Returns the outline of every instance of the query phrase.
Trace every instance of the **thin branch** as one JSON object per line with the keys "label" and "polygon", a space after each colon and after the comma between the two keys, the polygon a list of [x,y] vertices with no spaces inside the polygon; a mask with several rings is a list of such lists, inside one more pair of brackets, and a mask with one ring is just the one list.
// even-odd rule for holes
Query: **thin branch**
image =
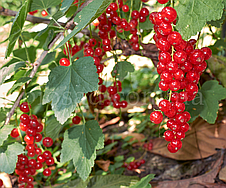
{"label": "thin branch", "polygon": [[[16,108],[19,106],[20,101],[22,98],[25,92],[23,91],[22,91],[17,98],[9,113],[8,114],[8,115],[4,123],[4,125],[10,124],[9,123],[11,118],[14,113]],[[31,78],[33,78],[35,75],[38,69],[41,64],[41,63],[46,56],[48,52],[46,49],[45,51],[43,51],[39,58],[34,62],[34,66],[29,76]],[[48,48],[49,49],[51,49],[56,42],[63,34],[63,32],[60,33],[59,32],[50,44]],[[27,85],[32,81],[30,80],[25,84]]]}
{"label": "thin branch", "polygon": [[[43,23],[48,25],[49,24],[51,20],[46,18],[36,17],[31,15],[27,15],[26,20],[34,24]],[[73,21],[74,20],[69,19],[67,23],[59,22],[58,23],[58,24],[55,23],[52,25],[57,26],[61,25],[63,27],[67,26],[66,27],[66,29],[70,29],[73,30],[76,25]],[[5,16],[16,16],[17,12],[18,11],[13,11],[9,9],[5,9],[5,8],[0,6],[0,15]],[[80,32],[83,33],[85,35],[90,36],[90,33],[88,29],[86,28],[85,28]],[[92,37],[99,41],[100,41],[100,39],[96,32],[92,32]],[[77,11],[77,13],[79,12],[81,11]],[[80,6],[79,10],[81,8]],[[73,17],[75,15],[74,13]]]}
{"label": "thin branch", "polygon": [[[20,101],[22,98],[25,92],[26,91],[22,91],[17,98],[9,113],[8,114],[3,126],[9,124],[11,118],[15,111],[15,110],[19,105]],[[34,66],[29,76],[31,78],[33,78],[35,75],[38,69],[41,64],[41,63],[48,53],[48,50],[44,50],[38,59],[34,62]],[[8,9],[4,9],[4,8],[0,6],[0,15],[11,16],[16,16],[17,12]],[[59,38],[65,33],[63,32],[61,32],[57,34],[51,42],[48,47],[48,49],[51,49]],[[32,20],[40,20],[40,18],[29,15],[28,15],[26,19],[29,21],[31,21],[33,24]],[[74,22],[68,21],[68,22],[64,24],[66,29],[71,27],[71,24],[74,24]],[[26,87],[31,81],[30,79],[26,84]],[[87,4],[84,6],[80,7],[81,9],[82,10]],[[44,20],[49,22],[51,20]],[[76,16],[76,14],[72,15],[75,16]],[[88,0],[88,1],[92,2],[89,0]],[[43,22],[43,19],[42,20]]]}

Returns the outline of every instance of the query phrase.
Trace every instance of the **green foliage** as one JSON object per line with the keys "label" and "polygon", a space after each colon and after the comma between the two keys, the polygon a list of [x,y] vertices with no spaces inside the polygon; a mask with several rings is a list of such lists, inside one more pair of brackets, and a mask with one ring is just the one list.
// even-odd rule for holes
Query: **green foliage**
{"label": "green foliage", "polygon": [[114,66],[112,73],[112,76],[116,76],[116,78],[119,78],[117,79],[122,80],[127,76],[128,72],[134,72],[134,70],[135,70],[133,65],[130,62],[124,61],[120,62],[116,62],[118,63]]}
{"label": "green foliage", "polygon": [[4,67],[0,69],[0,86],[3,82],[4,83],[5,78],[9,75],[17,70],[21,67],[25,65],[25,63],[23,62],[18,62],[13,64],[12,64],[7,67]]}
{"label": "green foliage", "polygon": [[46,86],[46,89],[43,98],[43,105],[52,101],[51,105],[56,117],[58,121],[62,124],[68,119],[76,107],[77,103],[79,103],[84,95],[84,93],[91,92],[97,90],[98,86],[98,75],[96,72],[96,68],[93,61],[93,58],[89,57],[85,57],[77,60],[72,65],[68,67],[60,66],[53,68],[49,76],[49,80]]}
{"label": "green foliage", "polygon": [[30,10],[28,11],[32,11],[40,9],[43,10],[43,9],[47,9],[54,6],[59,5],[61,2],[61,0],[33,0],[31,4]]}
{"label": "green foliage", "polygon": [[67,184],[56,187],[59,188],[85,188],[83,187],[90,188],[121,188],[123,187],[128,188],[132,185],[136,184],[138,181],[138,177],[134,176],[113,175],[107,175],[103,176],[99,175],[95,175],[97,176],[92,176],[88,178],[85,182],[80,179],[77,179],[73,181],[67,183]]}
{"label": "green foliage", "polygon": [[[97,17],[102,14],[102,13],[108,6],[112,1],[113,0],[94,0],[96,1],[92,1],[89,5],[85,7],[75,16],[74,21],[79,24],[72,30],[72,32],[65,37],[56,48],[58,48],[60,47],[73,37],[75,35],[83,29]],[[89,13],[89,16],[87,16],[87,13]]]}
{"label": "green foliage", "polygon": [[[8,138],[8,136],[11,132],[14,127],[13,125],[5,125],[7,126],[3,126],[0,130],[0,147],[2,145],[4,141]],[[0,114],[1,116],[1,112]]]}
{"label": "green foliage", "polygon": [[29,77],[22,77],[18,79],[13,85],[11,89],[10,88],[8,92],[7,95],[11,94],[22,86],[26,83],[32,78]]}
{"label": "green foliage", "polygon": [[55,60],[56,52],[57,51],[52,51],[54,52],[49,52],[43,60],[41,64],[41,65],[45,65],[50,63],[54,61]]}
{"label": "green foliage", "polygon": [[15,143],[9,145],[5,144],[4,145],[0,147],[0,159],[1,163],[0,167],[0,171],[5,172],[10,174],[13,173],[16,166],[17,159],[17,155],[18,155],[24,152],[24,146],[19,143],[15,142]]}
{"label": "green foliage", "polygon": [[61,132],[62,125],[58,122],[54,116],[51,117],[47,119],[49,120],[46,123],[46,127],[45,132],[46,130],[46,136],[50,137],[54,140],[56,140],[58,137],[60,130]]}
{"label": "green foliage", "polygon": [[187,103],[186,105],[186,109],[191,115],[191,122],[195,120],[199,115],[210,124],[214,124],[216,120],[219,107],[218,101],[226,98],[226,88],[225,88],[218,84],[218,81],[214,80],[209,81],[205,82],[194,100]]}
{"label": "green foliage", "polygon": [[208,60],[207,63],[208,63],[208,67],[217,79],[220,80],[223,86],[226,87],[226,58],[221,56],[214,56]]}
{"label": "green foliage", "polygon": [[204,0],[206,1],[200,0],[181,0],[176,3],[177,4],[175,7],[179,18],[176,27],[179,31],[184,39],[187,39],[194,35],[198,34],[196,33],[202,30],[202,29],[205,25],[207,21],[216,20],[220,19],[222,15],[224,6],[222,2],[222,0]]}
{"label": "green foliage", "polygon": [[129,188],[142,188],[140,187],[145,188],[151,188],[152,187],[151,184],[148,183],[154,178],[154,174],[151,174],[147,175],[148,176],[142,178],[139,182]]}
{"label": "green foliage", "polygon": [[11,28],[11,31],[9,37],[9,41],[5,56],[7,59],[11,53],[18,38],[21,34],[24,23],[26,19],[28,10],[30,5],[30,1],[32,0],[27,0],[21,7],[14,19],[13,24]]}
{"label": "green foliage", "polygon": [[104,136],[100,127],[99,126],[97,121],[93,120],[91,120],[82,125],[76,125],[71,128],[64,133],[64,140],[62,144],[61,158],[61,162],[63,163],[68,161],[72,159],[75,167],[78,173],[83,180],[86,180],[89,175],[91,171],[91,167],[93,167],[95,158],[96,158],[96,150],[104,147]]}

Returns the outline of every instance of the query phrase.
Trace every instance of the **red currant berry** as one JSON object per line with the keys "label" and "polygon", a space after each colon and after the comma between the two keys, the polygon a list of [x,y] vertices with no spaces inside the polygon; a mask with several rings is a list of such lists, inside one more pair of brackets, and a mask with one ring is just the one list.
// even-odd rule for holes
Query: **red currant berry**
{"label": "red currant berry", "polygon": [[41,169],[43,167],[42,163],[38,162],[37,161],[35,168],[37,170]]}
{"label": "red currant berry", "polygon": [[139,11],[135,10],[133,10],[131,14],[132,18],[134,19],[138,19],[140,14]]}
{"label": "red currant berry", "polygon": [[122,8],[123,13],[124,12],[128,12],[129,10],[129,6],[127,5],[123,5]]}
{"label": "red currant berry", "polygon": [[190,62],[193,64],[200,64],[204,61],[205,57],[203,51],[199,49],[196,49],[190,53],[189,58]]}
{"label": "red currant berry", "polygon": [[190,120],[191,116],[189,112],[185,111],[182,113],[185,117],[185,122],[188,122]]}
{"label": "red currant berry", "polygon": [[42,10],[41,14],[44,18],[45,17],[49,14],[44,10]]}
{"label": "red currant berry", "polygon": [[45,161],[48,166],[55,164],[54,163],[54,159],[55,158],[51,157],[45,160]]}
{"label": "red currant berry", "polygon": [[166,22],[170,22],[168,23],[175,21],[177,17],[177,13],[175,9],[171,7],[164,7],[161,12],[163,20]]}
{"label": "red currant berry", "polygon": [[165,4],[170,0],[156,0],[161,4]]}
{"label": "red currant berry", "polygon": [[69,66],[70,65],[70,61],[66,58],[61,58],[59,62],[60,65],[63,66]]}
{"label": "red currant berry", "polygon": [[188,131],[189,129],[189,124],[187,123],[183,123],[180,128],[180,131],[184,132],[184,133]]}
{"label": "red currant berry", "polygon": [[164,81],[160,81],[159,84],[159,89],[163,91],[167,91],[169,88],[169,87],[168,83]]}
{"label": "red currant berry", "polygon": [[167,146],[168,151],[172,153],[175,153],[179,150],[176,149],[174,149],[176,148],[172,146],[170,142]]}
{"label": "red currant berry", "polygon": [[174,135],[173,131],[169,130],[167,130],[164,132],[164,136],[163,136],[165,140],[170,142],[171,141],[174,139]]}
{"label": "red currant berry", "polygon": [[27,102],[24,102],[20,104],[20,110],[25,113],[28,113],[30,110],[29,106]]}
{"label": "red currant berry", "polygon": [[186,52],[182,51],[176,51],[173,56],[173,58],[176,63],[180,64],[185,62],[187,58],[187,56]]}
{"label": "red currant berry", "polygon": [[73,124],[79,124],[81,122],[81,118],[78,116],[74,116],[72,119]]}
{"label": "red currant berry", "polygon": [[163,99],[165,100],[161,100],[159,104],[159,107],[161,111],[165,112],[170,110],[171,108],[171,103],[167,100]]}
{"label": "red currant berry", "polygon": [[47,169],[44,169],[43,174],[45,176],[50,176],[51,174],[51,170],[49,168],[45,168]]}
{"label": "red currant berry", "polygon": [[203,47],[202,49],[201,47],[201,50],[204,54],[204,59],[207,60],[211,57],[212,53],[211,49],[207,47]]}
{"label": "red currant berry", "polygon": [[160,124],[162,122],[163,118],[163,116],[161,112],[159,111],[155,111],[150,114],[150,118],[151,122],[152,122],[156,124]]}
{"label": "red currant berry", "polygon": [[17,128],[15,128],[11,131],[11,135],[10,133],[11,137],[15,138],[19,136],[19,132]]}
{"label": "red currant berry", "polygon": [[159,26],[158,29],[158,31],[160,34],[166,36],[164,35],[169,35],[172,31],[172,25],[169,23],[162,22]]}
{"label": "red currant berry", "polygon": [[173,140],[170,142],[171,146],[175,148],[175,150],[177,150],[181,149],[182,145],[182,144],[181,140],[177,139]]}
{"label": "red currant berry", "polygon": [[[167,36],[167,38],[168,42],[172,45],[177,46],[175,45],[180,45],[181,41],[182,43],[182,38],[179,32],[173,31]],[[184,48],[186,47],[186,41],[185,43],[185,47]]]}
{"label": "red currant berry", "polygon": [[43,140],[43,145],[46,147],[51,147],[53,145],[53,141],[52,138],[48,137],[45,137]]}

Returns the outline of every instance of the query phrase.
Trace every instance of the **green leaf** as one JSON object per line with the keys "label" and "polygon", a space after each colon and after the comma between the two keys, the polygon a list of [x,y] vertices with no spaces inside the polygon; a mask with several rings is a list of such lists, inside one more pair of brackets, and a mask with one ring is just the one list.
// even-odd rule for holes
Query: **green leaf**
{"label": "green leaf", "polygon": [[133,162],[135,159],[136,158],[132,156],[128,158],[127,158],[125,162],[128,163]]}
{"label": "green leaf", "polygon": [[28,99],[27,97],[29,104],[30,102],[30,104],[34,102],[37,98],[42,96],[42,91],[40,90],[35,90],[33,91],[28,93],[27,95]]}
{"label": "green leaf", "polygon": [[142,178],[139,182],[129,188],[142,188],[140,187],[145,188],[151,188],[152,187],[150,183],[149,182],[154,178],[154,174],[150,174]]}
{"label": "green leaf", "polygon": [[114,66],[112,73],[113,76],[117,76],[115,77],[120,79],[118,80],[122,80],[121,81],[127,76],[128,72],[134,72],[134,70],[135,70],[133,65],[130,62],[124,61],[120,62],[116,62],[118,63]]}
{"label": "green leaf", "polygon": [[46,123],[46,135],[47,137],[51,137],[54,141],[57,137],[58,139],[59,132],[61,131],[62,125],[58,122],[54,116],[52,118],[48,119],[48,121]]}
{"label": "green leaf", "polygon": [[7,113],[4,108],[0,108],[0,123],[4,121],[6,118],[6,113]]}
{"label": "green leaf", "polygon": [[116,175],[107,175],[103,176],[99,175],[100,176],[95,176],[91,178],[89,183],[87,187],[90,188],[117,188],[128,187],[134,184],[134,183],[138,181],[138,177],[134,176],[130,176]]}
{"label": "green leaf", "polygon": [[13,125],[5,125],[4,127],[0,129],[0,147],[2,145],[4,141],[8,138],[8,136],[11,132],[14,127]]}
{"label": "green leaf", "polygon": [[175,8],[179,17],[176,27],[179,31],[184,39],[188,39],[189,38],[193,35],[194,35],[198,34],[196,33],[202,30],[202,29],[205,25],[207,21],[216,20],[220,19],[222,15],[224,6],[221,0],[179,0],[181,1],[177,1]]}
{"label": "green leaf", "polygon": [[18,62],[13,64],[12,64],[7,67],[2,67],[4,68],[0,69],[0,85],[4,82],[5,78],[12,73],[17,70],[21,67],[22,67],[26,64],[23,62]]}
{"label": "green leaf", "polygon": [[153,27],[153,25],[148,18],[148,16],[145,22],[139,22],[139,28],[145,30],[151,30]]}
{"label": "green leaf", "polygon": [[120,155],[116,157],[113,159],[117,162],[123,161],[124,160],[124,156],[122,155]]}
{"label": "green leaf", "polygon": [[29,11],[32,11],[40,9],[47,9],[51,7],[59,5],[61,2],[61,0],[33,0],[31,4],[31,7]]}
{"label": "green leaf", "polygon": [[49,76],[49,80],[46,86],[46,89],[43,98],[43,105],[52,101],[51,105],[56,117],[58,121],[62,124],[68,119],[76,107],[77,103],[79,103],[84,95],[84,93],[90,92],[94,91],[98,89],[98,75],[96,72],[96,67],[92,57],[86,57],[76,60],[72,65],[67,67],[63,66],[60,66],[53,68]]}
{"label": "green leaf", "polygon": [[62,144],[61,159],[61,163],[63,163],[73,159],[73,163],[78,173],[83,180],[86,180],[89,175],[91,171],[91,167],[95,166],[94,165],[94,161],[96,158],[96,150],[104,147],[104,136],[100,127],[99,126],[98,122],[94,120],[91,120],[82,125],[77,125],[71,128],[64,133],[64,140]]}
{"label": "green leaf", "polygon": [[26,83],[32,78],[29,77],[22,77],[20,78],[14,83],[12,87],[7,93],[7,95],[11,94],[16,90],[22,86]]}
{"label": "green leaf", "polygon": [[[83,187],[90,188],[128,188],[138,182],[138,177],[136,176],[128,176],[122,175],[111,174],[107,175],[97,175],[90,177],[85,181],[80,180],[82,179],[77,179],[67,183],[63,185],[58,186],[57,188],[85,188]],[[144,188],[142,187],[141,187],[139,188]]]}
{"label": "green leaf", "polygon": [[215,80],[211,80],[204,83],[202,87],[199,91],[195,99],[192,101],[187,102],[186,106],[186,110],[191,114],[191,122],[196,119],[199,115],[210,124],[214,124],[216,120],[219,107],[218,101],[226,98],[226,89],[217,83],[219,82]]}
{"label": "green leaf", "polygon": [[207,60],[208,67],[217,79],[220,80],[220,81],[225,88],[226,86],[226,58],[221,56],[217,56],[213,55],[209,60]]}
{"label": "green leaf", "polygon": [[[62,3],[61,7],[60,8],[53,16],[54,19],[57,20],[60,18],[67,12],[71,5],[74,1],[75,0],[64,0]],[[53,24],[54,22],[52,19],[50,24]]]}
{"label": "green leaf", "polygon": [[45,65],[49,63],[50,63],[55,60],[56,52],[55,50],[54,52],[52,52],[48,53],[44,59],[43,60],[41,64],[41,65]]}
{"label": "green leaf", "polygon": [[49,44],[52,40],[54,37],[54,30],[52,29],[51,28],[48,32],[48,37],[46,39],[44,44],[43,45],[43,49],[47,51],[50,50],[48,48]]}
{"label": "green leaf", "polygon": [[27,0],[21,7],[15,17],[12,25],[9,37],[9,41],[5,55],[6,59],[10,55],[19,36],[21,35],[22,29],[27,16],[28,8],[29,10],[30,0]]}
{"label": "green leaf", "polygon": [[1,160],[0,170],[1,172],[5,172],[9,174],[13,173],[16,166],[17,159],[18,157],[16,156],[24,152],[24,146],[21,144],[17,142],[14,143],[9,145],[4,145],[0,147],[0,162]]}
{"label": "green leaf", "polygon": [[113,0],[95,0],[90,3],[85,7],[75,16],[74,21],[79,24],[74,28],[70,34],[65,37],[55,49],[60,47],[66,43],[68,41],[75,35],[83,29],[96,18],[100,16],[105,9],[106,11],[106,9],[112,1]]}

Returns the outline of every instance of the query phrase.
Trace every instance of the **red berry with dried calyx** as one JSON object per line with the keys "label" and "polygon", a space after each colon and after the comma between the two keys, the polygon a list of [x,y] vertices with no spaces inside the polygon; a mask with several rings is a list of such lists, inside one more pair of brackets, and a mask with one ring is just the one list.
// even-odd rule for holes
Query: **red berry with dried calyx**
{"label": "red berry with dried calyx", "polygon": [[159,111],[155,111],[150,114],[150,119],[153,123],[158,124],[160,124],[162,122],[163,118],[163,116],[161,112]]}

